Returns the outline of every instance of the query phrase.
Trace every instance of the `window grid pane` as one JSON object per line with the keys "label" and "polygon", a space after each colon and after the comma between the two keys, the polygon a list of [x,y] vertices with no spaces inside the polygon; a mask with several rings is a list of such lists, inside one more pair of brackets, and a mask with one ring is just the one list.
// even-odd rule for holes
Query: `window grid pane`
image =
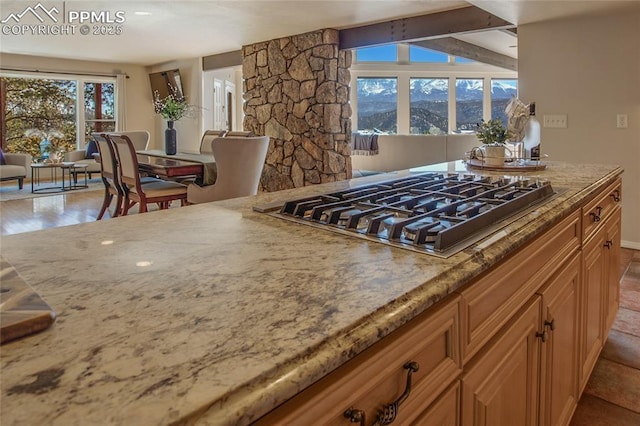
{"label": "window grid pane", "polygon": [[410,81],[410,134],[420,134],[443,135],[448,133],[448,79],[443,79],[412,78]]}
{"label": "window grid pane", "polygon": [[397,78],[357,78],[357,85],[358,130],[369,131],[380,131],[388,133],[397,133]]}
{"label": "window grid pane", "polygon": [[483,79],[456,79],[456,131],[463,132],[472,132],[476,130],[477,126],[483,119]]}
{"label": "window grid pane", "polygon": [[491,119],[502,121],[505,126],[507,125],[507,117],[505,111],[505,109],[512,96],[517,96],[517,80],[513,79],[491,79]]}
{"label": "window grid pane", "polygon": [[444,53],[416,46],[410,46],[409,49],[410,62],[419,62],[442,63],[448,63],[448,55]]}
{"label": "window grid pane", "polygon": [[356,49],[356,57],[358,62],[397,62],[397,48],[395,44],[393,45],[388,45],[368,48],[364,48]]}

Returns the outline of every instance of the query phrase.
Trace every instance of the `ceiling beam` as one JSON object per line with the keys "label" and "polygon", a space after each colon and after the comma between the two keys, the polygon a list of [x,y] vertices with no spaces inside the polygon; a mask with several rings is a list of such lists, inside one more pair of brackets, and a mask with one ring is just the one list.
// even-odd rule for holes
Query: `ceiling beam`
{"label": "ceiling beam", "polygon": [[510,35],[514,37],[517,37],[517,27],[513,27],[515,28],[509,28],[501,29],[500,31],[504,32],[506,34]]}
{"label": "ceiling beam", "polygon": [[444,37],[435,39],[423,40],[412,42],[410,44],[456,56],[459,56],[479,62],[488,64],[515,71],[517,71],[517,60],[513,58],[473,44],[456,39],[452,37]]}
{"label": "ceiling beam", "polygon": [[242,53],[241,49],[236,51],[233,51],[219,54],[211,55],[203,57],[202,63],[202,67],[203,71],[218,69],[242,65]]}
{"label": "ceiling beam", "polygon": [[511,28],[516,26],[511,23],[474,6],[460,8],[447,11],[412,17],[352,28],[344,29],[339,31],[340,43],[340,49],[352,49],[392,43],[405,42],[457,34],[487,30]]}

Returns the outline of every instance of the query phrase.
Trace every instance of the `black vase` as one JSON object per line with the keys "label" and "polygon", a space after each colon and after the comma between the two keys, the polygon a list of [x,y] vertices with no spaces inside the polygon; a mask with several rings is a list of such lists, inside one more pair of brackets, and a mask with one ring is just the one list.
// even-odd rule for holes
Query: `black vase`
{"label": "black vase", "polygon": [[168,127],[165,131],[165,151],[167,155],[175,155],[177,151],[177,134],[176,129],[173,128],[173,121],[167,121],[167,125]]}

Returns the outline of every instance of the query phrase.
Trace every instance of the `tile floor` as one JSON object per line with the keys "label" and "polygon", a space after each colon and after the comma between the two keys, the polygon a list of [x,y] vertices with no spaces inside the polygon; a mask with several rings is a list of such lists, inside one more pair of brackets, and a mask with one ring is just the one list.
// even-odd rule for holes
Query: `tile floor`
{"label": "tile floor", "polygon": [[622,249],[621,269],[625,271],[621,283],[621,294],[620,309],[604,347],[579,403],[571,422],[571,426],[640,426],[640,251]]}

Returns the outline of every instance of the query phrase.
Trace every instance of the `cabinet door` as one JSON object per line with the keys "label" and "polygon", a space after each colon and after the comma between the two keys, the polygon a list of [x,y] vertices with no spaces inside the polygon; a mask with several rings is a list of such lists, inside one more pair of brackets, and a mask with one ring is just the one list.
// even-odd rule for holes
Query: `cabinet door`
{"label": "cabinet door", "polygon": [[456,381],[450,388],[441,395],[437,401],[432,404],[428,409],[415,420],[412,424],[417,425],[442,426],[460,426],[460,408],[459,410],[461,387],[459,381]]}
{"label": "cabinet door", "polygon": [[601,228],[583,247],[583,269],[581,313],[581,329],[580,370],[580,393],[582,392],[592,371],[604,342],[604,319],[605,296],[604,273],[606,268],[605,247],[606,228]]}
{"label": "cabinet door", "polygon": [[579,294],[580,272],[580,256],[578,252],[566,264],[544,287],[541,292],[542,298],[544,327],[548,334],[548,340],[542,345],[542,349],[546,356],[542,356],[541,377],[541,396],[540,401],[541,425],[555,426],[569,424],[578,400],[578,373],[579,353],[578,349],[579,335]]}
{"label": "cabinet door", "polygon": [[607,254],[607,263],[605,272],[606,278],[607,293],[605,329],[604,333],[605,339],[612,326],[618,311],[619,303],[620,280],[621,278],[619,269],[621,250],[621,209],[617,208],[606,224],[606,233],[605,250]]}
{"label": "cabinet door", "polygon": [[538,405],[540,338],[537,336],[541,322],[540,318],[541,304],[539,296],[533,296],[499,335],[488,344],[487,349],[471,362],[468,371],[462,378],[462,424],[468,426],[528,426],[538,425]]}

